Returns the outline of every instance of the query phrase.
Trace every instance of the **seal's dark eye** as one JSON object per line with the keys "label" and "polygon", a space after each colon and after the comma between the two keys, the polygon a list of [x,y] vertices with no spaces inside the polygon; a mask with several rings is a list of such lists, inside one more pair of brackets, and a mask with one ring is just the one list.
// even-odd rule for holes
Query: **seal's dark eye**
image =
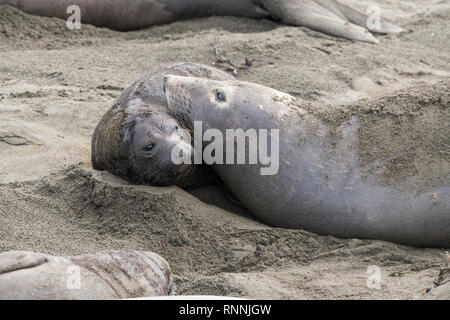
{"label": "seal's dark eye", "polygon": [[217,91],[216,94],[216,100],[219,102],[225,102],[226,100],[224,93],[220,91]]}
{"label": "seal's dark eye", "polygon": [[151,143],[143,147],[143,151],[148,153],[152,152],[154,146],[153,143]]}

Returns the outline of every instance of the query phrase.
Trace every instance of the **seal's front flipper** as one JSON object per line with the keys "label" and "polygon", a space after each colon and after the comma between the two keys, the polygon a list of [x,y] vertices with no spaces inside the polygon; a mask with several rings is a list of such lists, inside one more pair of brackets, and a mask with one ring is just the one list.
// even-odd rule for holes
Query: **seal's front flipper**
{"label": "seal's front flipper", "polygon": [[337,2],[330,0],[306,0],[302,1],[296,0],[282,0],[278,1],[268,0],[262,0],[264,7],[271,13],[273,17],[280,19],[283,23],[300,26],[304,26],[314,30],[335,36],[352,40],[362,41],[372,43],[378,43],[378,41],[367,29],[352,23],[348,19],[341,9]]}
{"label": "seal's front flipper", "polygon": [[0,253],[0,274],[18,270],[22,269],[35,267],[43,264],[48,261],[47,256],[41,253],[37,253],[28,251],[10,251],[6,252]]}
{"label": "seal's front flipper", "polygon": [[340,12],[351,22],[362,27],[366,28],[370,31],[376,33],[382,33],[384,34],[405,32],[403,31],[405,30],[380,17],[381,13],[377,7],[374,7],[373,10],[369,10],[370,15],[364,13],[356,9],[344,4],[337,1],[333,1],[337,6]]}

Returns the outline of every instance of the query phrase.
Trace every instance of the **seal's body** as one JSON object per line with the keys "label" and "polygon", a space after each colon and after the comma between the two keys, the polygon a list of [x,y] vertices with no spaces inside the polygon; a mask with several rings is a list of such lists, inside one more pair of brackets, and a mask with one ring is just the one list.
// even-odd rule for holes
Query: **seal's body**
{"label": "seal's body", "polygon": [[0,253],[0,299],[28,299],[50,300],[59,299],[118,299],[168,295],[175,294],[175,286],[169,265],[162,257],[152,252],[128,251],[114,251],[70,257],[59,257],[41,253],[25,251],[11,251]]}
{"label": "seal's body", "polygon": [[81,11],[81,23],[85,23],[117,30],[129,30],[142,28],[157,24],[167,23],[183,19],[215,15],[220,16],[237,16],[253,18],[272,18],[287,24],[306,27],[335,36],[349,39],[374,43],[379,42],[368,32],[389,33],[397,33],[404,30],[383,19],[377,17],[377,23],[372,25],[368,15],[334,0],[208,0],[104,0],[100,1],[88,0],[0,0],[0,4],[8,4],[30,14],[66,19],[69,15],[67,11],[69,6],[78,5]]}
{"label": "seal's body", "polygon": [[[191,122],[200,121],[204,131],[212,128],[221,132],[231,129],[279,130],[279,171],[272,175],[261,175],[262,164],[216,164],[212,167],[237,198],[258,218],[273,226],[304,229],[322,234],[348,238],[368,238],[386,240],[413,245],[450,247],[450,184],[448,180],[441,181],[431,187],[423,188],[412,186],[402,188],[399,183],[388,184],[382,183],[372,169],[376,167],[382,170],[386,159],[376,159],[362,166],[360,159],[364,155],[360,150],[359,131],[365,128],[360,125],[371,113],[362,113],[352,116],[335,129],[308,111],[292,96],[258,84],[235,81],[216,81],[190,77],[166,76],[165,87],[168,107],[175,116]],[[405,123],[423,122],[431,116],[423,111],[413,118],[404,115]],[[398,153],[404,146],[398,145],[393,152]],[[270,144],[267,150],[277,151]],[[391,121],[385,117],[376,121]],[[227,158],[227,151],[224,147],[224,158]],[[411,135],[406,135],[412,145]]]}

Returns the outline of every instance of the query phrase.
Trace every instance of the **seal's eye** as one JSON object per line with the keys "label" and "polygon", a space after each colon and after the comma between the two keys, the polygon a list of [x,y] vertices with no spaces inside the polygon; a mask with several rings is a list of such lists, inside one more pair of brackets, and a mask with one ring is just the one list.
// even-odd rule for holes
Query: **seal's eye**
{"label": "seal's eye", "polygon": [[221,102],[225,102],[226,100],[225,94],[221,91],[217,91],[216,94],[216,101]]}
{"label": "seal's eye", "polygon": [[153,147],[154,147],[153,143],[151,143],[143,147],[143,151],[149,153],[153,151]]}

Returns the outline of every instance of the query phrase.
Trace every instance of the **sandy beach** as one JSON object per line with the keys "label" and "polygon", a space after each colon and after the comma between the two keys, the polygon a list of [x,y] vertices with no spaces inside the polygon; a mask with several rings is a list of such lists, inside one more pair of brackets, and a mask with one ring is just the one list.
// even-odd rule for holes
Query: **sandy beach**
{"label": "sandy beach", "polygon": [[[247,59],[255,61],[248,70],[240,70],[236,79],[264,84],[325,108],[334,108],[388,102],[400,94],[405,105],[431,104],[449,110],[450,46],[450,4],[445,1],[401,1],[375,0],[386,17],[407,31],[396,35],[376,35],[380,43],[376,45],[339,39],[304,28],[281,25],[273,21],[230,17],[211,17],[178,22],[124,33],[83,25],[81,30],[68,30],[63,20],[28,15],[8,6],[0,7],[0,250],[32,250],[58,255],[74,255],[112,249],[152,250],[167,259],[175,275],[178,295],[220,295],[264,299],[411,299],[422,297],[433,283],[444,257],[444,248],[417,248],[382,241],[338,238],[319,235],[305,231],[274,228],[257,221],[249,212],[228,202],[219,186],[212,186],[186,191],[176,187],[163,188],[133,185],[109,173],[93,170],[90,159],[92,134],[98,122],[119,94],[141,76],[163,64],[184,61],[214,65],[214,47],[236,64],[243,64]],[[438,162],[430,163],[430,171],[450,173],[449,153]],[[371,265],[381,271],[381,281],[379,289],[368,286]],[[448,147],[448,136],[441,142]],[[362,7],[370,2],[360,1]]]}

